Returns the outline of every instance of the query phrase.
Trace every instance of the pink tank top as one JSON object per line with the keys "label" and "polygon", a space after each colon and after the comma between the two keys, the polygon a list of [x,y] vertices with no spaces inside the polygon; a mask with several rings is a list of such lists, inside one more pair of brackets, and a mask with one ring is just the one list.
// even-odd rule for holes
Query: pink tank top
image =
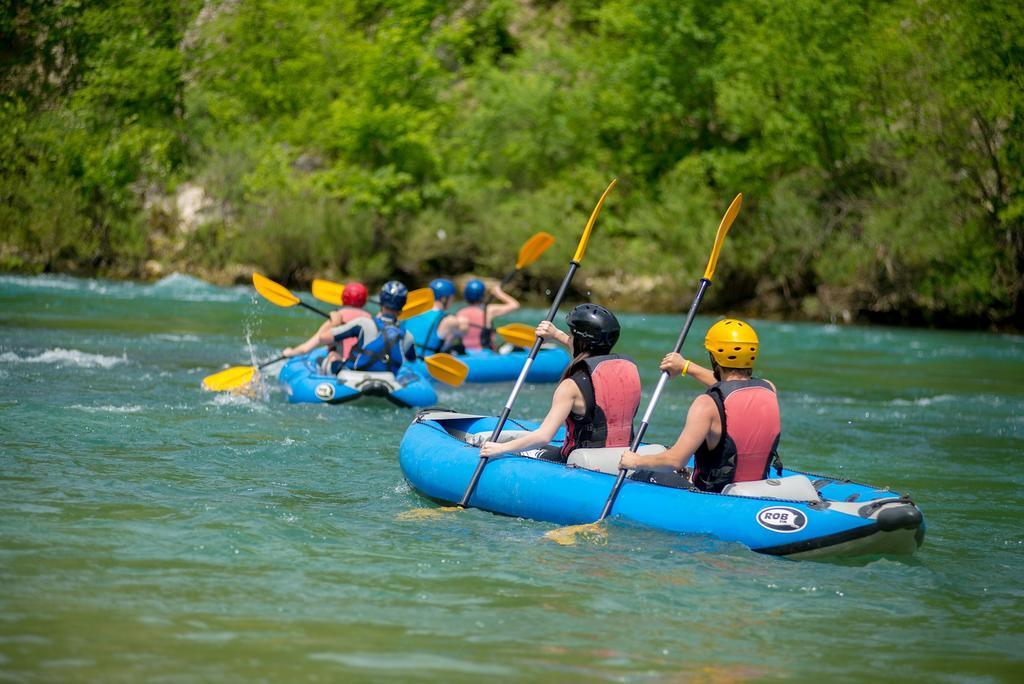
{"label": "pink tank top", "polygon": [[482,306],[472,305],[464,308],[457,312],[457,317],[470,323],[473,324],[462,336],[462,342],[467,351],[477,351],[483,348],[481,335],[483,328],[485,316],[485,312]]}
{"label": "pink tank top", "polygon": [[[343,325],[359,318],[371,318],[371,315],[363,309],[351,307],[346,307],[341,309]],[[359,339],[356,336],[342,340],[341,351],[343,358],[347,359],[352,349]]]}

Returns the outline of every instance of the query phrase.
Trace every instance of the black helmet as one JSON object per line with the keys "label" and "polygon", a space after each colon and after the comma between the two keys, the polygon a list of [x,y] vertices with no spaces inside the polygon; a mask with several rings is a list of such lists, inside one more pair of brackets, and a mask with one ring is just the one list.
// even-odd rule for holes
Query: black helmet
{"label": "black helmet", "polygon": [[607,309],[599,305],[589,303],[577,306],[566,316],[566,321],[574,340],[574,353],[589,352],[595,354],[604,354],[609,352],[618,340],[620,332],[620,325],[615,316]]}
{"label": "black helmet", "polygon": [[405,305],[407,300],[408,290],[404,284],[396,280],[392,280],[385,283],[382,287],[379,294],[379,299],[381,306],[397,311],[400,311]]}

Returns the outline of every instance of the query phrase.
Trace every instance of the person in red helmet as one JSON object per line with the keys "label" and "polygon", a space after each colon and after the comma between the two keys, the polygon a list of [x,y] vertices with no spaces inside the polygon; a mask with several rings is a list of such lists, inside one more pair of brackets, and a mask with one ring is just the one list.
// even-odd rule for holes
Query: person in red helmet
{"label": "person in red helmet", "polygon": [[[286,348],[282,351],[282,355],[289,357],[307,354],[323,344],[320,337],[328,331],[360,318],[372,318],[371,314],[364,309],[368,296],[367,288],[360,282],[351,282],[345,285],[342,295],[342,308],[332,311],[329,317],[311,337],[300,345]],[[332,362],[346,360],[356,342],[356,338],[341,340],[340,347],[332,344],[324,365],[329,368]]]}

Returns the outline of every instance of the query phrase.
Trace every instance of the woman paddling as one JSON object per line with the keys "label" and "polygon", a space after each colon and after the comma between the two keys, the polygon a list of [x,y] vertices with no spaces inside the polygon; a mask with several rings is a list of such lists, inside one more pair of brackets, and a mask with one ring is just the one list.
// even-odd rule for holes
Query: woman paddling
{"label": "woman paddling", "polygon": [[491,457],[504,453],[514,453],[547,446],[554,438],[559,427],[564,424],[566,428],[565,442],[559,452],[543,458],[565,462],[573,449],[584,447],[628,447],[633,435],[633,421],[640,403],[640,377],[635,363],[627,357],[610,353],[620,335],[620,326],[614,315],[604,307],[593,304],[582,304],[567,314],[568,335],[545,320],[536,330],[537,337],[556,341],[568,347],[574,356],[555,391],[549,411],[539,428],[523,436],[504,443],[486,442],[480,448],[481,456]]}
{"label": "woman paddling", "polygon": [[[350,282],[344,286],[342,297],[343,308],[331,312],[330,316],[311,337],[300,345],[284,348],[281,356],[290,357],[308,353],[324,344],[322,338],[332,329],[346,324],[358,318],[372,319],[371,314],[364,309],[368,294],[365,286],[358,282]],[[322,368],[325,372],[334,365],[339,367],[349,356],[357,338],[352,337],[343,341],[340,347],[330,343],[328,356],[322,361]]]}

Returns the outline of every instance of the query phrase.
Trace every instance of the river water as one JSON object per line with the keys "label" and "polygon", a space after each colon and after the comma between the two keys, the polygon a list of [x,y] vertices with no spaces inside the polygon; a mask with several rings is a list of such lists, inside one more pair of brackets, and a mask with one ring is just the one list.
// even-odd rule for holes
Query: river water
{"label": "river water", "polygon": [[[249,363],[307,335],[320,321],[301,310],[277,309],[246,288],[221,289],[179,274],[150,285],[54,277],[0,277],[0,681],[531,681],[728,682],[790,680],[1020,681],[1024,658],[1024,474],[1024,337],[1007,335],[754,321],[761,338],[760,372],[780,387],[784,426],[782,452],[789,467],[850,477],[911,494],[924,512],[928,530],[924,546],[912,558],[802,563],[756,554],[738,545],[612,523],[607,542],[561,547],[542,538],[552,525],[471,510],[433,520],[397,521],[398,514],[426,504],[403,482],[396,447],[413,413],[381,403],[338,406],[289,405],[270,381],[258,400],[202,392],[200,379],[228,364]],[[648,391],[654,386],[657,359],[673,345],[682,317],[627,315],[620,350],[639,361]],[[655,441],[672,441],[697,387],[678,379],[669,386],[648,435]],[[441,390],[441,403],[462,410],[497,413],[511,385]],[[513,415],[537,420],[547,409],[551,386],[526,386]],[[707,317],[698,319],[685,351],[699,360]],[[517,317],[533,323],[538,311]]]}

